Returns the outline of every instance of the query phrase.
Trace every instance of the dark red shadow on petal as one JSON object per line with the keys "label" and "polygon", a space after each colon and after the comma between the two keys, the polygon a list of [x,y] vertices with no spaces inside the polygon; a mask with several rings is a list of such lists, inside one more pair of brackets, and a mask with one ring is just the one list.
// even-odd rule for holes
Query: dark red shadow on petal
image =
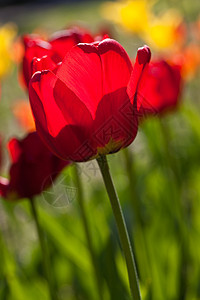
{"label": "dark red shadow on petal", "polygon": [[73,161],[80,162],[86,161],[90,159],[94,156],[95,156],[97,152],[95,148],[91,145],[91,141],[90,136],[88,136],[85,132],[84,128],[80,126],[72,125],[67,125],[66,127],[62,129],[58,135],[54,138],[53,139],[50,135],[49,138],[50,143],[54,145],[54,149],[56,149],[56,154],[60,156],[62,158]]}
{"label": "dark red shadow on petal", "polygon": [[134,113],[133,106],[130,101],[125,87],[112,93],[105,95],[100,102],[97,109],[96,113],[96,117],[94,121],[92,137],[94,147],[104,147],[108,144],[111,139],[116,143],[116,145],[120,144],[120,146],[115,146],[117,147],[108,152],[111,153],[118,151],[121,148],[128,146],[134,139],[137,133],[138,125],[137,117]]}

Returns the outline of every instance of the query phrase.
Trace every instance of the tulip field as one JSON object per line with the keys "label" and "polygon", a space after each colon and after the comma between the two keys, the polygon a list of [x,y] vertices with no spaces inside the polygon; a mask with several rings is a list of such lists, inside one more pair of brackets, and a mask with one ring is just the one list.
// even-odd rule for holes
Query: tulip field
{"label": "tulip field", "polygon": [[43,4],[22,4],[14,6],[0,7],[0,49],[0,300],[200,300],[200,5],[199,1],[133,0],[73,2]]}

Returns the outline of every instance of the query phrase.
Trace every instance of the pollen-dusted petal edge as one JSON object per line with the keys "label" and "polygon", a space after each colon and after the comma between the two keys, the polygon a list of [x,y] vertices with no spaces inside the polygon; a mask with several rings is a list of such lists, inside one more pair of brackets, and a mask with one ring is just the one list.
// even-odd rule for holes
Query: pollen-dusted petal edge
{"label": "pollen-dusted petal edge", "polygon": [[[128,146],[134,139],[136,135],[138,125],[136,113],[134,113],[133,102],[130,96],[136,93],[137,84],[130,86],[130,80],[133,72],[133,68],[130,60],[126,52],[120,44],[114,40],[106,39],[98,43],[79,44],[71,49],[66,55],[62,63],[55,72],[48,70],[35,73],[30,82],[29,89],[29,96],[38,132],[44,141],[53,152],[60,157],[67,160],[78,161],[85,161],[101,154],[107,154],[115,152],[124,147]],[[138,74],[143,71],[137,64],[134,70]],[[141,76],[136,76],[138,80]]]}

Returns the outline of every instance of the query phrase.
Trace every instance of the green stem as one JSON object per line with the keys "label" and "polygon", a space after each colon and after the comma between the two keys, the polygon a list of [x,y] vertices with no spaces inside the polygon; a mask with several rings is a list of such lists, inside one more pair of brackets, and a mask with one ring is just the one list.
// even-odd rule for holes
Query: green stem
{"label": "green stem", "polygon": [[46,243],[45,238],[38,219],[38,215],[36,207],[35,200],[33,199],[29,199],[30,204],[33,217],[36,227],[39,241],[41,249],[42,254],[42,258],[43,268],[46,279],[48,285],[49,295],[51,300],[57,300],[58,298],[54,290],[54,285],[53,285],[51,273],[50,268],[50,263],[49,254]]}
{"label": "green stem", "polygon": [[79,204],[82,221],[86,239],[87,241],[89,251],[92,265],[94,269],[94,274],[96,282],[96,284],[98,292],[99,299],[102,300],[103,298],[102,285],[98,267],[97,260],[92,241],[92,235],[90,229],[90,225],[89,227],[88,220],[85,205],[84,206],[83,189],[82,184],[78,172],[76,164],[74,164],[74,173],[76,181],[76,183],[78,191],[78,195],[77,199]]}
{"label": "green stem", "polygon": [[107,161],[106,156],[100,156],[97,160],[104,182],[110,201],[117,226],[121,243],[125,258],[128,272],[130,288],[131,289],[132,299],[137,300],[141,300],[141,296],[139,286],[138,278],[133,254],[127,229],[123,215],[122,210],[112,179]]}

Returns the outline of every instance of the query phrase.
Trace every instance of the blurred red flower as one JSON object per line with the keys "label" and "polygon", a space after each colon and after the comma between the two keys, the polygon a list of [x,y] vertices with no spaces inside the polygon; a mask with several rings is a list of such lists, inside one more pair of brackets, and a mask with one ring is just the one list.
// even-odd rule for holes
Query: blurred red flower
{"label": "blurred red flower", "polygon": [[128,146],[135,138],[137,131],[137,116],[134,110],[134,98],[141,75],[149,61],[151,56],[150,49],[146,46],[138,50],[135,66],[133,67],[127,54],[121,45],[115,41],[110,39],[106,39],[101,42],[97,42],[88,44],[80,44],[72,48],[65,57],[60,66],[52,71],[52,64],[50,64],[49,70],[35,73],[30,81],[29,90],[29,96],[36,124],[36,128],[41,137],[53,152],[60,157],[67,160],[78,161],[84,161],[94,158],[101,154],[107,154],[115,152],[124,147]]}
{"label": "blurred red flower", "polygon": [[137,90],[137,107],[139,116],[142,118],[147,115],[158,114],[162,114],[167,111],[175,109],[179,103],[179,99],[182,87],[181,68],[180,66],[174,64],[170,64],[165,61],[161,60],[162,61],[154,61],[147,65],[141,77]]}
{"label": "blurred red flower", "polygon": [[[43,40],[43,39],[36,35],[25,35],[23,39],[24,43],[25,50],[22,65],[23,77],[26,87],[28,87],[29,81],[32,75],[31,64],[34,57],[40,58],[46,55],[50,57],[54,63],[58,63],[62,61],[67,52],[75,45],[79,43],[87,43],[94,42],[95,38],[87,31],[81,28],[73,27],[74,28],[64,30],[57,32],[47,41]],[[103,40],[104,36],[97,36]]]}
{"label": "blurred red flower", "polygon": [[69,164],[69,162],[61,160],[52,154],[46,147],[41,140],[36,132],[33,132],[28,134],[25,138],[21,140],[13,139],[8,143],[8,147],[10,154],[12,162],[10,169],[10,180],[0,177],[0,195],[8,199],[14,200],[27,197],[30,198],[36,195],[41,193],[44,189],[50,186],[52,182],[62,169]]}

